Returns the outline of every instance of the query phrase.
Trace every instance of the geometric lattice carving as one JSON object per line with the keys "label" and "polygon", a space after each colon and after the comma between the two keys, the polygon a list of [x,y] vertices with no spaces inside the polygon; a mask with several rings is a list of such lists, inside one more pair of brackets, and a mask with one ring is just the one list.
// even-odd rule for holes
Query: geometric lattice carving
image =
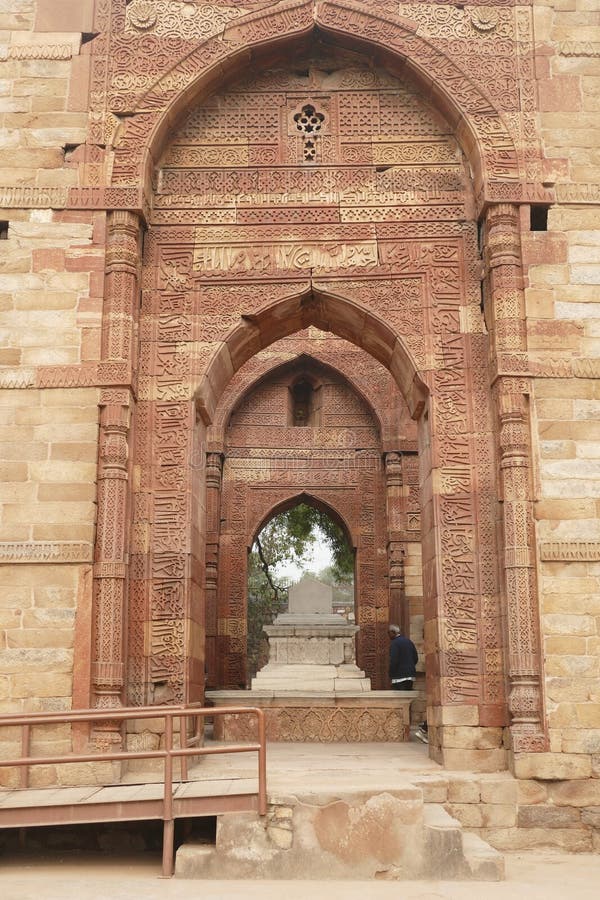
{"label": "geometric lattice carving", "polygon": [[305,104],[302,108],[300,112],[296,113],[293,118],[296,125],[296,129],[303,135],[303,156],[305,161],[310,162],[314,162],[316,158],[316,143],[322,128],[325,119],[325,115],[317,111],[312,104]]}

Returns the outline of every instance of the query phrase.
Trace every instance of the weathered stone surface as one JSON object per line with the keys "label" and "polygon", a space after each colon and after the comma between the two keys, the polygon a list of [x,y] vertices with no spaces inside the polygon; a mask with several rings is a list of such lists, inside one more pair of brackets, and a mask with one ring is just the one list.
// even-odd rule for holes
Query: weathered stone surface
{"label": "weathered stone surface", "polygon": [[574,828],[516,828],[482,828],[479,833],[483,839],[499,850],[511,851],[533,849],[539,847],[550,847],[559,848],[568,852],[590,852],[592,848],[592,839],[589,830],[585,831]]}
{"label": "weathered stone surface", "polygon": [[372,878],[376,870],[407,874],[420,872],[425,862],[422,803],[419,792],[413,789],[413,797],[405,787],[402,799],[387,793],[361,797],[359,801],[341,800],[316,806],[298,800],[283,819],[278,819],[270,812],[265,823],[252,814],[219,818],[216,849],[213,855],[204,855],[199,859],[191,847],[178,852],[176,875],[180,877],[198,877],[200,867],[203,877],[215,877],[219,871],[230,877],[292,877],[296,878],[327,877],[351,871]]}
{"label": "weathered stone surface", "polygon": [[448,800],[453,803],[479,803],[481,799],[481,791],[480,782],[474,779],[470,780],[461,780],[451,779],[448,783]]}
{"label": "weathered stone surface", "polygon": [[571,781],[560,784],[551,785],[549,789],[549,795],[553,803],[558,806],[568,806],[581,807],[598,805],[600,802],[600,782],[596,780],[591,780],[583,779],[578,781]]}
{"label": "weathered stone surface", "polygon": [[539,754],[523,754],[515,758],[514,765],[515,775],[519,778],[538,778],[543,780],[560,781],[567,779],[585,779],[591,776],[591,764],[590,757],[582,754],[541,753]]}
{"label": "weathered stone surface", "polygon": [[530,781],[522,779],[517,781],[517,801],[519,806],[524,805],[541,803],[545,803],[548,798],[548,787],[545,783],[536,781]]}
{"label": "weathered stone surface", "polygon": [[497,772],[506,769],[506,751],[501,749],[472,749],[468,750],[444,749],[443,754],[443,763],[449,770],[481,772]]}
{"label": "weathered stone surface", "polygon": [[520,828],[578,828],[581,823],[581,815],[578,810],[571,807],[561,807],[539,804],[537,805],[521,807],[518,812],[517,823]]}
{"label": "weathered stone surface", "polygon": [[501,747],[503,742],[503,731],[501,728],[477,727],[444,726],[442,739],[445,746],[451,748],[480,749],[487,750]]}
{"label": "weathered stone surface", "polygon": [[596,829],[600,828],[600,806],[592,806],[592,807],[581,809],[581,820],[582,824],[591,826]]}
{"label": "weathered stone surface", "polygon": [[484,778],[480,778],[480,792],[481,802],[487,804],[500,804],[513,805],[517,803],[521,783],[510,777],[505,777],[500,779]]}

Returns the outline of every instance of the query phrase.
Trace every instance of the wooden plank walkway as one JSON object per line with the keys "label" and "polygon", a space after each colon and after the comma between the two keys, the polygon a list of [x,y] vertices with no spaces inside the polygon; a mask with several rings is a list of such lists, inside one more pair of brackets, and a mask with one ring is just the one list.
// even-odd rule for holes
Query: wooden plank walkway
{"label": "wooden plank walkway", "polygon": [[[164,789],[161,783],[117,784],[113,785],[11,790],[0,792],[0,827],[8,828],[81,823],[162,819]],[[219,779],[215,780],[183,782],[173,786],[173,818],[210,816],[233,811],[258,811],[257,779]]]}

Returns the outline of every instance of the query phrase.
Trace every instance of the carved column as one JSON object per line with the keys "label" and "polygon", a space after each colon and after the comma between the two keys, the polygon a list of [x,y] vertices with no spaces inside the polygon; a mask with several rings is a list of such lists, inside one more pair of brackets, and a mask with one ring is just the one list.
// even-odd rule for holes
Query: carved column
{"label": "carved column", "polygon": [[[126,574],[126,519],[128,482],[128,439],[130,419],[129,391],[110,388],[101,394],[100,445],[98,468],[98,515],[94,570],[95,585],[94,606],[94,655],[92,669],[92,680],[95,706],[109,709],[121,706],[121,697],[124,681],[123,646],[125,586]],[[107,726],[107,730],[116,734],[117,729]]]}
{"label": "carved column", "polygon": [[527,373],[525,316],[519,230],[519,209],[509,204],[500,204],[488,210],[486,220],[487,237],[486,254],[495,371],[493,389],[497,408],[499,431],[500,490],[503,507],[503,565],[506,599],[509,681],[509,710],[511,714],[511,740],[513,752],[546,750],[547,741],[544,731],[541,679],[541,655],[534,548],[535,544],[530,440],[529,387]]}
{"label": "carved column", "polygon": [[133,335],[139,302],[139,271],[141,252],[141,223],[138,215],[127,211],[114,211],[109,214],[107,226],[108,230],[106,256],[104,303],[101,357],[101,365],[120,363],[132,368],[135,363],[133,351]]}
{"label": "carved column", "polygon": [[[133,347],[138,305],[138,278],[141,231],[140,219],[134,214],[120,210],[109,215],[106,261],[105,290],[102,342],[102,357],[99,367],[104,383],[113,381],[115,387],[102,390],[100,400],[100,426],[98,472],[98,505],[94,571],[94,622],[92,676],[93,704],[100,708],[113,709],[121,706],[124,681],[124,645],[126,581],[128,554],[129,439],[133,392],[131,377],[134,362]],[[117,723],[107,720],[95,728],[95,739],[106,743],[120,743],[120,727]]]}
{"label": "carved column", "polygon": [[206,460],[206,520],[207,524],[205,580],[206,614],[206,658],[207,686],[216,687],[218,682],[217,667],[217,615],[218,565],[222,474],[223,464],[223,457],[220,453],[208,452]]}
{"label": "carved column", "polygon": [[406,552],[405,542],[403,538],[406,499],[403,487],[402,454],[398,452],[386,452],[384,456],[386,487],[386,505],[388,536],[388,554],[390,621],[399,624],[404,634],[409,634],[409,613],[405,596],[405,586],[404,563]]}

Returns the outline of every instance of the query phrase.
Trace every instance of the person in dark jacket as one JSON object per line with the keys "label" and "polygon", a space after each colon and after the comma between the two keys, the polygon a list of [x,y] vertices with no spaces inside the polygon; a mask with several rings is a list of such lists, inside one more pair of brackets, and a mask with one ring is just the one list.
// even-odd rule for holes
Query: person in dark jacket
{"label": "person in dark jacket", "polygon": [[[402,634],[398,625],[390,624],[388,628],[390,643],[389,674],[392,690],[412,690],[416,675],[416,664],[418,660],[418,653],[414,644],[410,639]],[[424,743],[428,743],[427,723],[423,722],[416,731],[415,736]]]}
{"label": "person in dark jacket", "polygon": [[407,637],[401,634],[399,626],[391,624],[388,629],[390,640],[389,674],[392,690],[412,690],[416,675],[416,664],[418,660],[418,652],[413,642]]}

